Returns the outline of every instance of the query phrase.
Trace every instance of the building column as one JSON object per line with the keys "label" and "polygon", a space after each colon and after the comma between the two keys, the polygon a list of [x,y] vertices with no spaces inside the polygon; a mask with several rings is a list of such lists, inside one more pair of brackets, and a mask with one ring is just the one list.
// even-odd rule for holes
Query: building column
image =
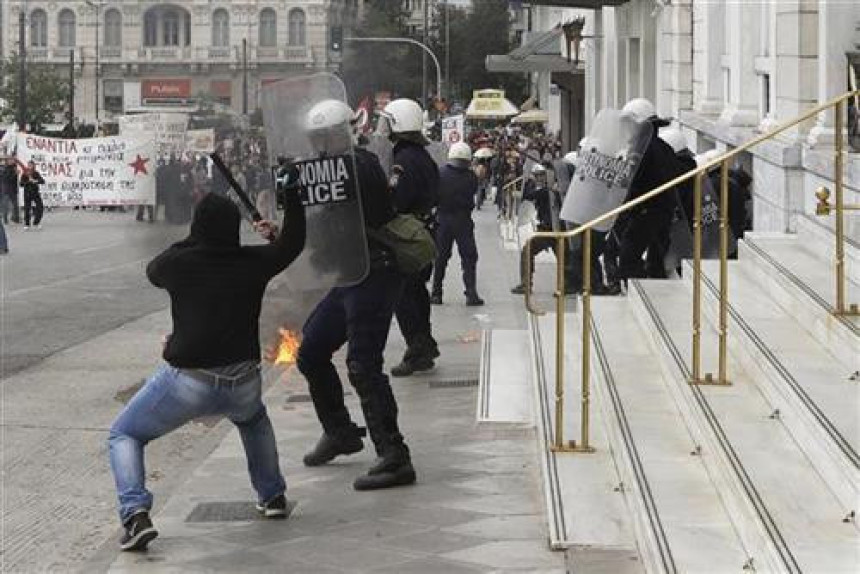
{"label": "building column", "polygon": [[587,27],[589,19],[593,24],[592,33],[595,37],[591,42],[584,45],[593,47],[591,50],[585,49],[585,73],[586,77],[585,88],[585,133],[589,132],[593,118],[602,107],[603,93],[603,79],[605,75],[604,46],[603,39],[604,31],[602,10],[594,10],[591,18],[587,19]]}
{"label": "building column", "polygon": [[[823,103],[847,91],[846,70],[847,62],[845,53],[854,49],[854,44],[858,39],[855,29],[860,23],[860,13],[855,3],[836,0],[818,0],[818,9],[817,102]],[[833,144],[834,138],[834,114],[832,109],[819,115],[815,127],[811,130],[807,141],[811,147]],[[814,0],[809,0],[804,3],[814,3]]]}
{"label": "building column", "polygon": [[722,111],[724,98],[721,59],[724,52],[725,36],[722,29],[725,24],[725,3],[720,0],[705,2],[694,2],[693,7],[693,54],[694,76],[693,86],[694,94],[694,109],[699,113],[706,115],[717,115]]}
{"label": "building column", "polygon": [[728,78],[727,102],[720,116],[720,121],[725,122],[732,126],[754,126],[758,124],[759,114],[757,96],[759,91],[754,88],[758,85],[758,79],[755,73],[755,58],[758,47],[758,35],[760,31],[760,5],[754,2],[732,2],[727,3],[725,7],[725,25]]}
{"label": "building column", "polygon": [[662,46],[660,68],[662,72],[656,105],[661,115],[669,117],[677,116],[678,110],[691,108],[693,87],[692,54],[693,31],[692,14],[692,0],[678,0],[671,5],[665,8],[661,17],[660,40],[657,46]]}
{"label": "building column", "polygon": [[[771,4],[775,21],[774,33],[773,72],[770,83],[774,94],[772,112],[773,116],[763,127],[790,120],[816,104],[817,90],[815,81],[804,81],[804,78],[815,78],[817,74],[818,30],[818,13],[816,0],[796,0],[788,3],[783,0]],[[811,126],[811,122],[791,131],[794,137],[804,137]]]}

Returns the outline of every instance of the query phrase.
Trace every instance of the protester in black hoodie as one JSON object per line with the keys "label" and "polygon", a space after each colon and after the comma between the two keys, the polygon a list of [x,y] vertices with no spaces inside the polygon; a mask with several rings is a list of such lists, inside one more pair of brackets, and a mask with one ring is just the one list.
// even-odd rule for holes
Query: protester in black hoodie
{"label": "protester in black hoodie", "polygon": [[196,207],[189,237],[170,247],[147,265],[147,276],[154,285],[169,292],[173,327],[163,350],[164,363],[132,399],[111,426],[109,441],[110,458],[119,498],[120,517],[125,528],[121,550],[143,550],[157,534],[149,517],[153,495],[145,488],[144,445],[200,416],[224,414],[238,427],[245,448],[251,482],[258,495],[257,509],[266,517],[286,517],[285,483],[279,468],[277,450],[272,426],[261,398],[259,319],[262,299],[268,282],[287,267],[303,251],[305,236],[304,212],[297,193],[288,189],[283,229],[279,236],[273,223],[261,222],[256,229],[273,243],[248,247],[240,245],[240,212],[228,198],[208,193]]}

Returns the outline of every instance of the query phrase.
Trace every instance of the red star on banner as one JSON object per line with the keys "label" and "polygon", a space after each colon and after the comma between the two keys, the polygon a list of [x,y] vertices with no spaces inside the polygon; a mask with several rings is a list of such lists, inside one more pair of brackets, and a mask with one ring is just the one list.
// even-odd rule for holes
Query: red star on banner
{"label": "red star on banner", "polygon": [[147,175],[148,173],[146,168],[146,164],[149,160],[149,158],[143,158],[138,154],[135,161],[129,164],[128,165],[134,169],[134,174],[135,176],[141,173]]}

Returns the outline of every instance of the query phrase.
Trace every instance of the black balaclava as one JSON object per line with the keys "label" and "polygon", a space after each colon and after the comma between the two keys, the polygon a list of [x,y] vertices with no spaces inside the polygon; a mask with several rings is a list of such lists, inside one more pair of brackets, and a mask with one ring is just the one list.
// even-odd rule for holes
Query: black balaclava
{"label": "black balaclava", "polygon": [[241,245],[239,235],[241,218],[238,208],[228,199],[216,194],[208,193],[197,205],[191,225],[189,239],[198,245],[221,248],[237,248]]}

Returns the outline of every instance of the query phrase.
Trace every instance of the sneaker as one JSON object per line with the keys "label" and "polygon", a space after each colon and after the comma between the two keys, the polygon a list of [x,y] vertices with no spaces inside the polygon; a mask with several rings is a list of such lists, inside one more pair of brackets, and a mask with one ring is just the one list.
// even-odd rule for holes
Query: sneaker
{"label": "sneaker", "polygon": [[31,227],[29,225],[25,225],[24,227],[24,231],[30,231]]}
{"label": "sneaker", "polygon": [[275,519],[286,519],[291,511],[284,495],[280,494],[265,503],[259,502],[256,505],[256,509],[260,514],[266,518]]}
{"label": "sneaker", "polygon": [[140,510],[124,523],[125,532],[120,542],[121,551],[144,551],[149,543],[158,536],[158,532],[154,527],[149,516],[149,512],[145,510]]}

